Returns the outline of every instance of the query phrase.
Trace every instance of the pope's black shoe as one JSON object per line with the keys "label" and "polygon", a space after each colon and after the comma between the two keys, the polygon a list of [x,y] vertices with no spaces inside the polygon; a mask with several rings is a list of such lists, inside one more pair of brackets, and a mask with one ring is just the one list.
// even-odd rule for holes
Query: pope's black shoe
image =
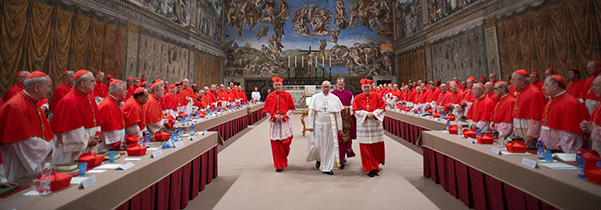
{"label": "pope's black shoe", "polygon": [[371,170],[368,174],[369,177],[374,177],[376,173],[375,170]]}
{"label": "pope's black shoe", "polygon": [[319,169],[320,167],[320,161],[316,161],[316,168]]}
{"label": "pope's black shoe", "polygon": [[279,173],[284,171],[282,170],[284,169],[275,169],[275,171]]}
{"label": "pope's black shoe", "polygon": [[330,175],[334,175],[333,171],[329,171],[331,172],[321,172],[324,174]]}

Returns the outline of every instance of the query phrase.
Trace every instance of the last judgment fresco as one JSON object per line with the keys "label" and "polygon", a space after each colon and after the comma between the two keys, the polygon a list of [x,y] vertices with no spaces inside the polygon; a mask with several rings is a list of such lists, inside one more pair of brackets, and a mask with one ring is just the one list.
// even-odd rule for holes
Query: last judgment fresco
{"label": "last judgment fresco", "polygon": [[274,75],[286,77],[298,77],[329,74],[333,75],[372,76],[395,75],[392,44],[393,32],[393,0],[305,0],[301,1],[271,0],[224,0],[225,21],[224,30],[225,76],[264,77]]}

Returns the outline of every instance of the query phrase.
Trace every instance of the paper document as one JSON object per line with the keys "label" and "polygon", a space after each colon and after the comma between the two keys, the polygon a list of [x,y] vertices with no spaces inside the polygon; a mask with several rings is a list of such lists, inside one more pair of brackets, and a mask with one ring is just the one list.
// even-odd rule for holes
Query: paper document
{"label": "paper document", "polygon": [[547,162],[545,163],[539,163],[540,166],[546,167],[552,169],[560,169],[564,170],[577,169],[577,167],[575,166],[570,165],[565,163],[557,162]]}
{"label": "paper document", "polygon": [[576,161],[576,154],[574,153],[556,153],[552,155],[554,155],[554,156],[563,161]]}

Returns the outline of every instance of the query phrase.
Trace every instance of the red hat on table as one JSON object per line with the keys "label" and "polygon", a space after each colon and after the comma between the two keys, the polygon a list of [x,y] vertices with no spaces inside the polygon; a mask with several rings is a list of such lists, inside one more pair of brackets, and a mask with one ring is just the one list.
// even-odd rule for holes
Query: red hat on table
{"label": "red hat on table", "polygon": [[80,70],[76,72],[74,76],[74,80],[76,80],[80,78],[82,76],[89,72],[90,71],[84,70]]}
{"label": "red hat on table", "polygon": [[564,80],[561,76],[557,75],[551,75],[552,78],[558,81],[564,85],[565,85],[565,81]]}
{"label": "red hat on table", "polygon": [[529,77],[529,76],[528,72],[522,69],[516,71],[513,73],[516,73],[521,76],[525,77]]}
{"label": "red hat on table", "polygon": [[119,83],[123,81],[117,79],[115,80],[114,80],[110,83],[109,87]]}
{"label": "red hat on table", "polygon": [[48,75],[42,72],[38,71],[34,71],[34,72],[30,74],[25,78],[28,79],[39,77],[47,77]]}
{"label": "red hat on table", "polygon": [[368,79],[361,79],[360,81],[361,85],[372,84],[373,81]]}
{"label": "red hat on table", "polygon": [[138,94],[143,92],[147,89],[140,87],[139,87],[135,89],[134,94]]}

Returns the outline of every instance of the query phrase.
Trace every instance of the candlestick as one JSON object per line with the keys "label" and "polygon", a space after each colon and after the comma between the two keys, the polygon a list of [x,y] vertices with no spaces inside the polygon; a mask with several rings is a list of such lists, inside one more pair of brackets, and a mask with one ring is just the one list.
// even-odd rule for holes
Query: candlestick
{"label": "candlestick", "polygon": [[304,67],[304,56],[301,56],[301,65],[303,69]]}
{"label": "candlestick", "polygon": [[290,55],[288,55],[288,68],[290,68],[291,64]]}
{"label": "candlestick", "polygon": [[325,70],[325,55],[322,55],[322,66]]}
{"label": "candlestick", "polygon": [[331,70],[332,64],[332,55],[330,55],[330,61],[329,59],[330,68]]}
{"label": "candlestick", "polygon": [[295,70],[296,72],[297,64],[297,57],[295,54]]}

